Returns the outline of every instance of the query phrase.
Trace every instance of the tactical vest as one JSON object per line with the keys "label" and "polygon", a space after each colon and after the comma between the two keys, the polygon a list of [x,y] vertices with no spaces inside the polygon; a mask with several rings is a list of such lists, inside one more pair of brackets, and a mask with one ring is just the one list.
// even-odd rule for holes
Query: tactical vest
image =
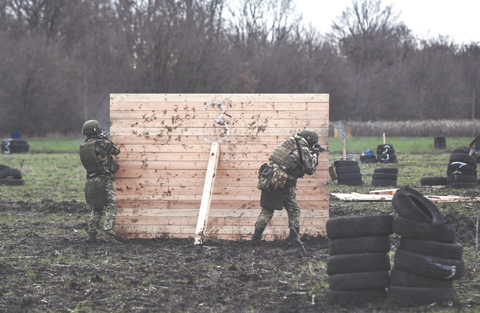
{"label": "tactical vest", "polygon": [[102,166],[99,162],[96,155],[96,147],[98,147],[101,152],[103,149],[97,145],[95,140],[91,140],[81,144],[80,147],[80,158],[83,165],[87,171],[88,175],[96,172],[109,170],[107,166]]}
{"label": "tactical vest", "polygon": [[[286,172],[290,175],[296,178],[301,177],[305,175],[305,168],[298,157],[293,154],[295,150],[298,150],[297,142],[293,139],[288,139],[283,143],[275,148],[270,157],[270,161],[278,164],[284,167]],[[301,153],[301,151],[298,152]]]}

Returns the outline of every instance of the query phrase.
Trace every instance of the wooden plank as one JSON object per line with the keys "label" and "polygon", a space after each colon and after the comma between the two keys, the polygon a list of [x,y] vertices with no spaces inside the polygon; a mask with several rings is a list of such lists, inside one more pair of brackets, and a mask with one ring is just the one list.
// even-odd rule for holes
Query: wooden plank
{"label": "wooden plank", "polygon": [[208,221],[208,216],[212,199],[213,190],[218,162],[219,152],[219,143],[213,143],[212,148],[210,154],[206,177],[205,180],[205,185],[203,191],[201,203],[199,212],[197,225],[195,233],[195,244],[203,244],[203,242]]}
{"label": "wooden plank", "polygon": [[369,194],[384,195],[395,195],[395,194],[398,189],[399,188],[394,188],[396,189],[377,190],[369,191]]}
{"label": "wooden plank", "polygon": [[329,102],[329,94],[244,94],[145,94],[118,94],[111,94],[110,97],[111,109],[116,109],[115,103],[126,102],[200,102],[207,103],[212,101],[231,102],[251,102],[255,103],[264,102]]}
{"label": "wooden plank", "polygon": [[[204,102],[125,102],[119,101],[111,103],[111,111],[117,113],[110,116],[115,119],[127,118],[142,119],[148,119],[152,120],[161,117],[169,112],[180,113],[182,114],[187,113],[195,114],[199,111],[216,111],[221,112],[222,108],[217,105],[208,105]],[[227,114],[234,111],[263,111],[267,110],[272,111],[294,110],[305,111],[329,111],[329,104],[326,102],[303,102],[300,104],[297,102],[225,102],[223,108]]]}
{"label": "wooden plank", "polygon": [[[369,202],[380,201],[390,201],[393,199],[393,195],[385,195],[363,194],[359,194],[353,192],[349,194],[333,193],[331,195],[341,200],[346,201],[353,201],[364,202],[371,201]],[[480,202],[480,197],[475,197],[449,196],[422,195],[426,198],[433,202],[444,202],[459,203],[463,202],[468,203],[473,203]]]}

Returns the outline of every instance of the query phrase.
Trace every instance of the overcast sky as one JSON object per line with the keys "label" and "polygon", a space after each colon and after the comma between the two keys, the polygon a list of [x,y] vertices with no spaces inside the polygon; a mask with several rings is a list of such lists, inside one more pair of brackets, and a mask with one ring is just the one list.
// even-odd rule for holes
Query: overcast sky
{"label": "overcast sky", "polygon": [[[395,12],[401,12],[398,21],[403,21],[407,27],[411,29],[414,35],[421,38],[437,38],[438,35],[447,36],[457,44],[470,43],[471,41],[480,42],[480,0],[400,0],[394,1],[382,0],[382,7],[392,3]],[[337,19],[348,6],[351,6],[352,0],[295,0],[297,11],[303,15],[305,22],[310,22],[323,34],[331,31],[332,22]]]}

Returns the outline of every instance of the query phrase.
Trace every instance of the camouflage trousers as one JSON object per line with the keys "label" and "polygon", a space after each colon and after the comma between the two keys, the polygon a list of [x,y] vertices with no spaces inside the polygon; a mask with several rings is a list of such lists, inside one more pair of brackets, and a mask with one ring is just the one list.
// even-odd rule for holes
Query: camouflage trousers
{"label": "camouflage trousers", "polygon": [[116,202],[116,195],[111,177],[99,176],[91,179],[94,180],[102,180],[104,184],[107,195],[107,203],[103,207],[97,208],[91,208],[91,215],[88,224],[88,233],[96,234],[99,227],[101,218],[103,214],[105,214],[104,229],[105,234],[109,234],[114,235],[115,222],[116,218],[117,209]]}
{"label": "camouflage trousers", "polygon": [[[299,223],[300,213],[300,209],[296,201],[296,194],[295,192],[296,186],[290,186],[284,188],[283,193],[283,205],[287,212],[289,221],[289,228],[297,229],[300,227]],[[268,223],[274,215],[275,210],[266,209],[262,207],[262,209],[255,225],[255,227],[261,229],[265,229]]]}

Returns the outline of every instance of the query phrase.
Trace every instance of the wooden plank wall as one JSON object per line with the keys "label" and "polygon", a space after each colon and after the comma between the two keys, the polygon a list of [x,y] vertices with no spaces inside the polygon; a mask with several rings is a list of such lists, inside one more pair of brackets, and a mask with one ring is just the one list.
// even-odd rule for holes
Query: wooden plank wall
{"label": "wooden plank wall", "polygon": [[[307,128],[317,131],[320,137],[319,142],[322,146],[328,146],[329,94],[110,94],[111,139],[122,148],[117,159],[121,167],[114,179],[118,208],[116,224],[116,234],[123,239],[165,237],[194,237],[211,145],[213,141],[220,141],[220,152],[207,228],[206,237],[234,240],[250,239],[260,210],[260,191],[256,188],[259,166],[268,159],[274,148],[293,134]],[[328,153],[322,153],[319,160],[319,165],[315,174],[298,180],[297,198],[301,211],[301,232],[314,236],[325,233],[325,224],[328,217]],[[289,231],[287,214],[284,210],[276,212],[264,234],[266,241],[287,237]],[[226,124],[217,123],[214,119],[222,119]]]}

